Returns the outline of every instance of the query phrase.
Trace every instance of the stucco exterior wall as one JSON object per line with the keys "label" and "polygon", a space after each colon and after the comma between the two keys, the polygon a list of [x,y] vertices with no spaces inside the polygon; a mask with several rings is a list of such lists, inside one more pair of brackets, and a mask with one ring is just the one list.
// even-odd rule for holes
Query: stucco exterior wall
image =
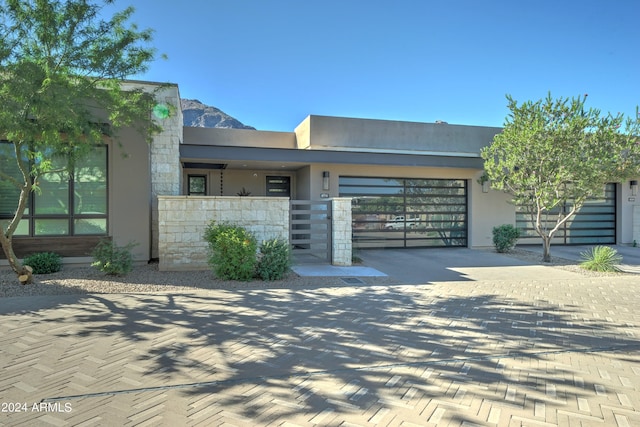
{"label": "stucco exterior wall", "polygon": [[[634,240],[640,245],[640,192],[634,197],[630,187],[629,181],[625,181],[617,186],[617,191],[619,195],[618,200],[618,210],[617,221],[618,225],[617,234],[617,241],[619,244],[632,245]],[[640,182],[640,178],[632,178],[635,180]]]}
{"label": "stucco exterior wall", "polygon": [[235,196],[244,189],[252,194],[250,196],[266,196],[266,176],[285,176],[290,178],[292,198],[295,198],[296,185],[295,181],[296,171],[268,170],[248,170],[228,169],[222,170],[216,169],[212,170],[204,169],[185,169],[183,172],[182,194],[188,195],[188,175],[201,175],[207,177],[207,195],[214,196]]}
{"label": "stucco exterior wall", "polygon": [[206,145],[218,145],[238,147],[254,147],[291,149],[296,148],[296,136],[294,132],[286,132],[264,131],[244,129],[209,128],[193,127],[184,127],[184,138],[185,144]]}
{"label": "stucco exterior wall", "polygon": [[119,135],[122,148],[115,142],[110,143],[108,151],[109,196],[109,233],[115,244],[122,246],[132,242],[137,245],[131,250],[135,261],[149,261],[149,249],[151,244],[150,228],[149,195],[151,190],[150,169],[150,147],[144,137],[132,129],[123,129]]}
{"label": "stucco exterior wall", "polygon": [[296,130],[299,148],[322,149],[343,149],[419,153],[434,153],[474,157],[479,157],[480,149],[490,143],[501,128],[458,125],[380,120],[319,116],[311,115]]}
{"label": "stucco exterior wall", "polygon": [[482,192],[482,185],[477,182],[478,179],[483,173],[478,171],[468,183],[469,209],[469,247],[493,247],[493,236],[492,231],[493,227],[505,224],[515,225],[515,206],[509,203],[511,196],[501,191],[496,191],[489,189],[487,193]]}
{"label": "stucco exterior wall", "polygon": [[631,236],[632,240],[631,244],[636,241],[636,245],[640,245],[640,205],[634,205],[632,209],[632,225]]}
{"label": "stucco exterior wall", "polygon": [[269,197],[211,197],[189,196],[158,196],[159,236],[159,270],[166,271],[208,269],[208,244],[203,238],[206,227],[211,221],[224,222],[241,225],[254,233],[259,242],[270,239],[276,238],[288,241],[289,235],[289,198]]}

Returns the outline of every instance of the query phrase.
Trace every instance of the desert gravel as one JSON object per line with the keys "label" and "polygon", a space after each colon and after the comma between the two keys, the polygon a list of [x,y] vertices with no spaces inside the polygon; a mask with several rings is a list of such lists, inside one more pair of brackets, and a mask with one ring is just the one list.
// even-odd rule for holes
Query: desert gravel
{"label": "desert gravel", "polygon": [[[0,270],[0,298],[39,295],[79,294],[92,293],[138,293],[183,292],[198,289],[250,289],[273,288],[294,288],[322,286],[347,286],[339,277],[301,277],[291,271],[284,280],[268,281],[255,280],[248,282],[218,280],[211,271],[189,271],[171,272],[159,271],[157,264],[135,266],[133,271],[124,276],[109,276],[91,267],[78,267],[64,266],[60,272],[43,275],[34,275],[34,283],[27,285],[20,285],[14,273],[6,269]],[[393,283],[393,279],[388,277],[368,277],[361,280],[369,285]]]}
{"label": "desert gravel", "polygon": [[[267,282],[258,280],[249,282],[225,281],[217,279],[210,270],[199,271],[159,272],[157,264],[137,265],[127,276],[108,276],[92,267],[77,267],[65,266],[61,272],[45,275],[34,275],[34,284],[24,285],[19,284],[14,273],[7,269],[0,269],[0,298],[39,295],[79,294],[92,293],[138,293],[183,292],[198,289],[253,289],[276,288],[298,288],[322,286],[348,286],[340,277],[301,277],[291,271],[284,280]],[[625,273],[599,273],[587,271],[579,267],[576,262],[554,257],[551,263],[542,263],[539,254],[520,249],[515,249],[506,255],[533,263],[571,271],[588,276],[618,276]],[[391,277],[366,277],[361,279],[366,285],[378,285],[399,283]]]}

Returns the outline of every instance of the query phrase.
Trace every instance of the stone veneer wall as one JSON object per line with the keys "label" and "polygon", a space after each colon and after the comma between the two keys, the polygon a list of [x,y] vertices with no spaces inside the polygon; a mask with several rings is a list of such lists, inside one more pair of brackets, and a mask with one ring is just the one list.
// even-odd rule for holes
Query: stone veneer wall
{"label": "stone veneer wall", "polygon": [[352,263],[352,211],[351,198],[332,198],[332,264],[339,266],[350,266]]}
{"label": "stone veneer wall", "polygon": [[258,242],[274,238],[289,240],[289,199],[277,197],[240,197],[196,196],[158,196],[159,238],[159,270],[164,271],[193,270],[210,268],[207,263],[208,255],[208,245],[203,237],[206,227],[211,221],[226,222],[243,226],[255,234]]}
{"label": "stone veneer wall", "polygon": [[171,115],[167,118],[161,119],[155,118],[163,128],[162,132],[154,137],[150,147],[151,175],[151,258],[159,258],[159,233],[158,196],[165,195],[179,195],[181,191],[181,184],[182,170],[180,159],[179,147],[182,142],[183,128],[183,116],[181,108],[178,86],[167,86],[161,88],[156,95],[157,102],[170,107]]}

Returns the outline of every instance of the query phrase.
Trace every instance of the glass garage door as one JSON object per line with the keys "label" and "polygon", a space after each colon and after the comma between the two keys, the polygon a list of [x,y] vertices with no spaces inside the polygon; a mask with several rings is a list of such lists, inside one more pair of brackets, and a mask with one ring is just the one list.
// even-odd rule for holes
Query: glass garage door
{"label": "glass garage door", "polygon": [[[606,185],[601,195],[590,198],[582,207],[554,236],[554,243],[570,245],[599,244],[616,244],[616,183],[611,183]],[[529,213],[519,206],[516,211],[516,225],[520,230],[523,236],[519,239],[518,244],[537,244],[541,241],[534,228],[534,224]],[[556,222],[558,210],[554,210],[547,217],[550,226]],[[566,212],[571,209],[571,205],[567,204],[561,208]]]}
{"label": "glass garage door", "polygon": [[339,180],[339,189],[340,197],[352,197],[353,244],[355,248],[414,247],[467,247],[467,180],[386,178],[366,177],[347,177],[341,176]]}

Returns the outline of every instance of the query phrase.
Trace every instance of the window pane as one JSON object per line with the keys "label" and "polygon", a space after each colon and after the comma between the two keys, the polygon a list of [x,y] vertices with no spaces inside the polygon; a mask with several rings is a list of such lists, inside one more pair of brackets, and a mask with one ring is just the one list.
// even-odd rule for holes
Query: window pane
{"label": "window pane", "polygon": [[107,235],[107,220],[103,218],[88,218],[86,219],[78,219],[74,221],[74,235]]}
{"label": "window pane", "polygon": [[67,219],[35,219],[35,232],[36,236],[51,235],[68,235],[69,231],[68,226],[69,224]]}
{"label": "window pane", "polygon": [[[42,176],[39,180],[39,187],[40,191],[35,191],[34,202],[35,204],[34,215],[69,214],[69,176],[67,172],[64,172],[48,173]],[[52,160],[54,169],[66,167],[66,159],[63,157],[57,157]]]}
{"label": "window pane", "polygon": [[74,186],[74,214],[107,214],[107,164],[106,147],[96,147],[87,157],[77,162],[75,169]]}
{"label": "window pane", "polygon": [[198,176],[190,175],[188,178],[188,195],[206,195],[206,176]]}
{"label": "window pane", "polygon": [[[17,207],[20,191],[14,184],[0,177],[0,215],[13,215]],[[23,180],[15,159],[14,148],[12,144],[5,142],[0,142],[0,170],[4,173],[9,175],[21,182]]]}
{"label": "window pane", "polygon": [[[29,235],[29,224],[28,220],[22,219],[24,220],[19,221],[18,226],[14,234],[16,236],[25,236]],[[0,224],[3,228],[8,226],[9,221],[11,220],[0,220]]]}

